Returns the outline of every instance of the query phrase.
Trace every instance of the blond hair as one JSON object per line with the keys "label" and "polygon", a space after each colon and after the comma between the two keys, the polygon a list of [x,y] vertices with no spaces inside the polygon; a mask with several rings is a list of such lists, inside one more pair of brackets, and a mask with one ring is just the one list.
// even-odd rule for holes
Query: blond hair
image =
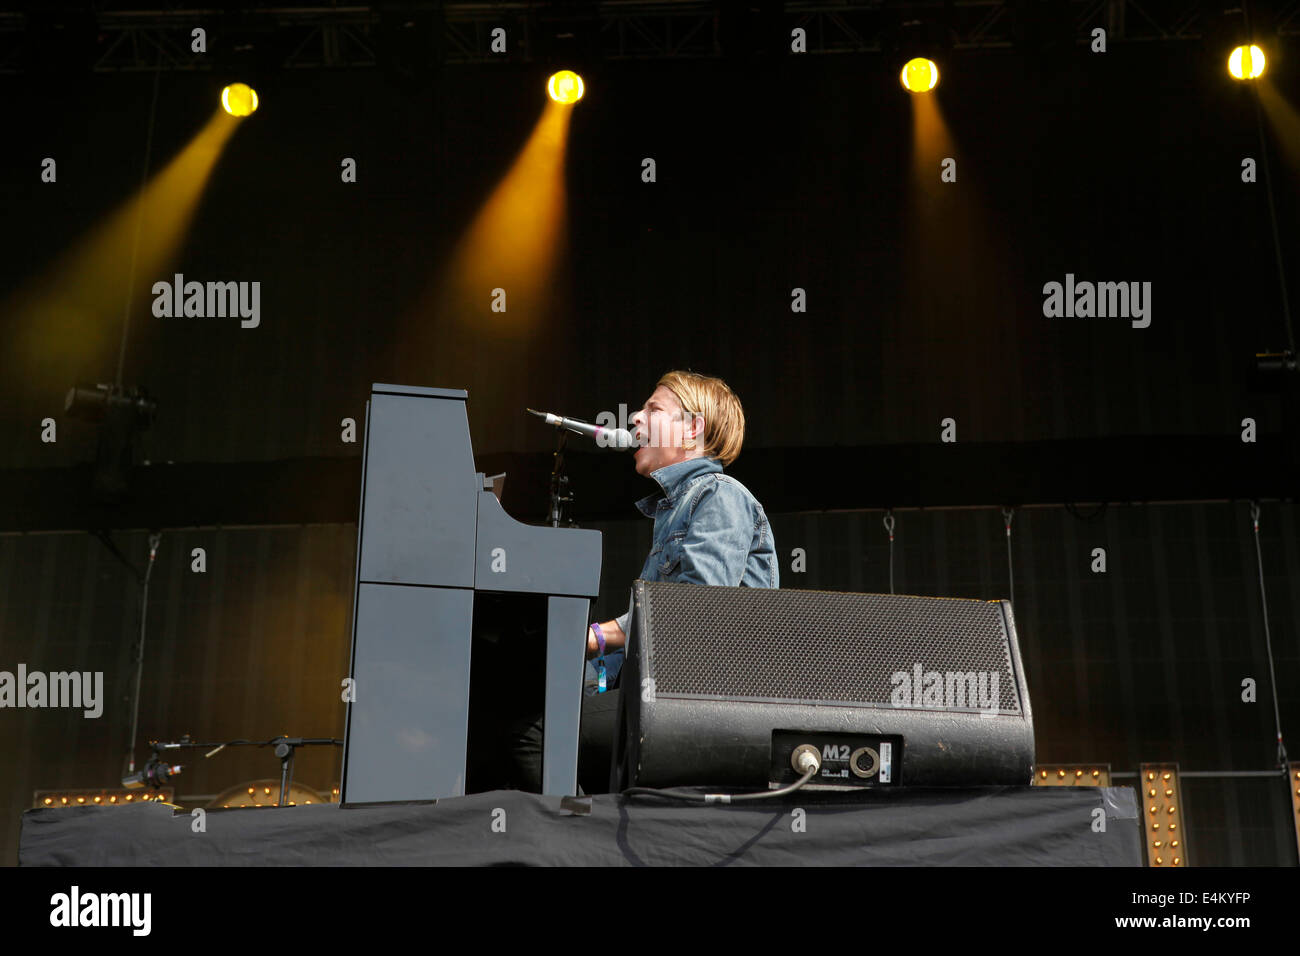
{"label": "blond hair", "polygon": [[738,457],[743,443],[745,428],[744,412],[739,400],[723,380],[690,371],[674,370],[664,374],[657,383],[672,392],[687,416],[703,415],[705,422],[702,451],[704,456],[717,459],[723,466],[728,466]]}

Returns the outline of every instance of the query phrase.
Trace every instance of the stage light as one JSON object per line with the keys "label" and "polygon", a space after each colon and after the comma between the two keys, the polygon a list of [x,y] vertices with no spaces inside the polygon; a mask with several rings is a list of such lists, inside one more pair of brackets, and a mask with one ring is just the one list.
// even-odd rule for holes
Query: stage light
{"label": "stage light", "polygon": [[[1148,809],[1152,817],[1151,830],[1146,839],[1147,866],[1186,866],[1186,855],[1166,856],[1163,850],[1181,849],[1179,840],[1174,837],[1179,825],[1181,798],[1177,764],[1142,764],[1140,768],[1140,776],[1146,779],[1148,798],[1153,800]],[[1163,828],[1167,836],[1161,837],[1161,817],[1165,822]]]}
{"label": "stage light", "polygon": [[[41,790],[35,791],[32,804],[33,808],[96,806],[103,807],[121,805],[119,801],[123,802],[132,801],[134,795],[123,788],[100,788],[96,789],[64,790]],[[170,803],[174,796],[174,789],[169,787],[154,794],[139,795],[142,801]]]}
{"label": "stage light", "polygon": [[221,96],[221,103],[226,112],[233,116],[240,117],[247,117],[258,109],[258,97],[256,91],[244,83],[236,83],[226,86],[223,90]]}
{"label": "stage light", "polygon": [[[280,781],[266,779],[237,784],[218,794],[206,804],[206,809],[233,808],[275,807],[277,803]],[[300,805],[304,803],[324,803],[320,792],[297,781],[291,781],[287,798],[287,805]]]}
{"label": "stage light", "polygon": [[584,96],[585,87],[582,78],[572,71],[564,70],[554,74],[549,78],[547,86],[548,93],[552,100],[562,104],[574,104]]}
{"label": "stage light", "polygon": [[[1034,786],[1103,787],[1110,787],[1110,766],[1091,764],[1063,764],[1061,765],[1037,765],[1035,775],[1032,782]],[[1049,776],[1052,771],[1056,772]]]}
{"label": "stage light", "polygon": [[905,65],[900,74],[900,82],[904,88],[913,93],[921,93],[930,91],[936,86],[939,80],[939,73],[937,65],[933,61],[923,58],[914,58]]}
{"label": "stage light", "polygon": [[1298,851],[1300,851],[1300,762],[1293,762],[1289,764],[1290,780],[1292,784],[1289,788],[1294,812],[1292,821],[1295,826],[1295,833]]}
{"label": "stage light", "polygon": [[1234,49],[1229,58],[1228,65],[1229,73],[1237,80],[1255,79],[1262,75],[1265,69],[1265,57],[1263,51],[1257,46],[1252,44],[1248,47],[1240,46]]}
{"label": "stage light", "polygon": [[101,384],[93,386],[74,386],[67,392],[64,409],[68,417],[101,424],[92,479],[92,493],[97,502],[114,505],[125,499],[129,492],[136,440],[139,433],[149,428],[156,416],[157,404],[143,388],[124,388],[120,385]]}

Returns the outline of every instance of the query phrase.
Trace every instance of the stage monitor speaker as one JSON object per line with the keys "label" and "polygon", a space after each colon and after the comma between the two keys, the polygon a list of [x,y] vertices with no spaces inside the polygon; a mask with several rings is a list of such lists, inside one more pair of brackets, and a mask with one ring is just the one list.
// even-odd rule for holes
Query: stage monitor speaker
{"label": "stage monitor speaker", "polygon": [[1035,762],[1031,710],[1009,601],[729,587],[637,581],[627,659],[620,677],[621,700],[611,773],[611,789],[695,785],[763,788],[797,781],[791,755],[802,745],[817,748],[821,771],[805,786],[824,789],[1004,785],[1029,786]]}

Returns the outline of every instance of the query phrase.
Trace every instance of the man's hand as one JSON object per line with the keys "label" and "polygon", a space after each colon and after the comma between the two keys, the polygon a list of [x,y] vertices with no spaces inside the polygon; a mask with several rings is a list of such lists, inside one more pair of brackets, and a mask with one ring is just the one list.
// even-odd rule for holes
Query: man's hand
{"label": "man's hand", "polygon": [[[605,638],[606,648],[606,653],[623,648],[626,642],[626,636],[616,620],[610,620],[599,625]],[[593,658],[599,655],[599,648],[595,633],[589,626],[587,632],[587,658]]]}

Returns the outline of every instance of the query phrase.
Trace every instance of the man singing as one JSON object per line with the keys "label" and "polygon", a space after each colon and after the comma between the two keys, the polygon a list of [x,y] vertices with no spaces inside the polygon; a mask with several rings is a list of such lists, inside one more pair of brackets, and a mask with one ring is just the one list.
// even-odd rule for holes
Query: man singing
{"label": "man singing", "polygon": [[[662,490],[635,503],[639,511],[654,520],[652,547],[639,577],[648,581],[669,581],[721,586],[779,587],[779,572],[771,529],[763,507],[741,483],[722,472],[740,453],[746,424],[741,403],[723,380],[687,371],[666,373],[631,422],[640,446],[635,453],[636,473],[652,478]],[[584,698],[581,723],[579,781],[585,793],[605,792],[608,788],[614,722],[620,695],[617,689]],[[523,726],[513,748],[516,775],[528,790],[540,791],[542,727],[540,714]],[[592,625],[587,634],[587,657],[599,657],[625,649],[631,614],[630,610],[616,619]]]}

